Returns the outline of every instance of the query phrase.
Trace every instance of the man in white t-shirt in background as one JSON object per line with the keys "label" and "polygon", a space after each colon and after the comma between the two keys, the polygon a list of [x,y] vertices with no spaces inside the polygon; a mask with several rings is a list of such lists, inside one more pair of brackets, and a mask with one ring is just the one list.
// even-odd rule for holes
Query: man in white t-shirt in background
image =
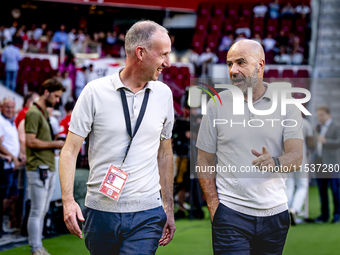
{"label": "man in white t-shirt in background", "polygon": [[[272,107],[275,92],[272,84],[267,84],[262,81],[265,65],[265,57],[262,46],[257,42],[245,39],[234,44],[230,49],[227,56],[227,61],[231,83],[242,91],[239,96],[244,97],[244,114],[238,115],[233,113],[233,96],[230,89],[219,93],[222,103],[215,105],[212,99],[207,105],[207,114],[203,116],[197,140],[198,155],[197,168],[203,171],[197,171],[211,217],[214,255],[282,254],[283,249],[290,222],[285,191],[285,176],[282,170],[293,171],[295,166],[300,166],[302,159],[303,138],[302,133],[302,118],[299,109],[294,105],[287,105],[287,115],[281,115],[280,102],[277,109],[271,115],[260,115],[250,112],[247,101],[252,100],[255,109],[265,110]],[[268,171],[275,166],[279,172],[262,172],[266,167]],[[210,171],[215,165],[215,155],[217,159],[216,172]],[[216,124],[216,119],[218,123],[226,119],[228,123]],[[265,119],[276,119],[275,124]],[[248,88],[252,88],[252,95],[248,94]],[[228,172],[228,166],[234,167]],[[241,172],[246,169],[253,172]],[[218,171],[218,166],[224,170]]]}
{"label": "man in white t-shirt in background", "polygon": [[[91,254],[155,254],[158,245],[166,245],[172,240],[175,229],[173,209],[173,157],[171,143],[171,137],[174,117],[172,93],[168,86],[157,80],[164,68],[170,67],[169,54],[171,50],[171,43],[166,29],[152,21],[142,21],[134,24],[127,33],[125,44],[127,55],[126,66],[118,70],[115,74],[98,79],[88,83],[79,97],[72,114],[69,130],[64,148],[61,152],[59,169],[65,222],[71,233],[82,238],[82,234],[76,219],[83,221],[85,243]],[[89,136],[89,161],[90,171],[83,214],[73,196],[73,185],[77,155],[86,136]],[[111,164],[129,174],[118,201],[109,196],[116,190],[115,182],[122,179],[117,175],[111,188],[105,181]],[[99,190],[102,183],[110,189],[103,195]],[[135,123],[140,123],[137,133],[130,136],[129,125],[133,131],[137,128]],[[140,113],[144,110],[146,105],[145,115],[140,118]],[[125,97],[128,106],[123,106]],[[133,136],[130,149],[127,149]]]}

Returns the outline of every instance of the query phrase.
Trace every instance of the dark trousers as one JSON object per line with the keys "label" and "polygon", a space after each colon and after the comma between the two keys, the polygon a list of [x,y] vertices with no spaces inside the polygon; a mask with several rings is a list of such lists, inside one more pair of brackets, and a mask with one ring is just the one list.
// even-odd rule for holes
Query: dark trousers
{"label": "dark trousers", "polygon": [[333,197],[334,211],[334,216],[339,216],[340,212],[340,199],[339,182],[339,178],[319,178],[318,180],[317,178],[317,183],[319,191],[320,198],[321,204],[321,209],[322,215],[321,215],[324,221],[327,221],[329,218],[329,206],[328,191],[328,187],[330,187],[332,192]]}
{"label": "dark trousers", "polygon": [[85,207],[83,213],[85,220],[83,224],[85,241],[86,246],[92,255],[154,255],[158,247],[158,242],[161,237],[163,229],[167,219],[166,215],[162,207],[159,207],[144,211],[128,213],[114,213],[95,210]]}
{"label": "dark trousers", "polygon": [[266,217],[256,217],[240,213],[229,208],[220,203],[215,213],[212,225],[212,232],[214,255],[271,255],[282,254],[283,249],[288,231],[290,222],[288,210],[278,214]]}

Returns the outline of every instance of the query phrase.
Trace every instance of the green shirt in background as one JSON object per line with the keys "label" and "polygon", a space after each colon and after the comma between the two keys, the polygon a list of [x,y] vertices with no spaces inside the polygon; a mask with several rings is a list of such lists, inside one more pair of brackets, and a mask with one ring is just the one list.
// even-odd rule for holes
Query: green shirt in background
{"label": "green shirt in background", "polygon": [[[43,141],[52,141],[49,124],[47,120],[48,116],[48,112],[44,109],[44,116],[42,113],[37,107],[38,106],[33,105],[27,112],[25,119],[25,133],[36,134],[36,138]],[[36,170],[39,165],[48,165],[51,171],[55,171],[55,157],[53,149],[37,149],[26,147],[26,164],[27,170],[32,171]]]}

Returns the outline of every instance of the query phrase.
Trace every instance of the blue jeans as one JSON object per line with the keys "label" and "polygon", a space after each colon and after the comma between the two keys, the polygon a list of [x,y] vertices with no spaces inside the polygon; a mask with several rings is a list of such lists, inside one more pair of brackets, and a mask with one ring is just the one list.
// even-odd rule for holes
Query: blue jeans
{"label": "blue jeans", "polygon": [[16,71],[8,71],[4,72],[6,73],[6,84],[5,82],[6,87],[7,87],[12,90],[15,91],[17,83],[17,76],[18,72]]}
{"label": "blue jeans", "polygon": [[83,224],[85,241],[86,246],[92,255],[150,255],[155,254],[158,247],[158,242],[161,237],[163,229],[167,219],[166,214],[161,206],[156,208],[144,211],[127,213],[114,213],[95,210],[87,207],[83,208],[83,213],[85,220]]}
{"label": "blue jeans", "polygon": [[290,221],[288,210],[275,215],[264,217],[256,217],[240,213],[227,207],[220,203],[215,213],[212,225],[213,244],[214,254],[219,255],[278,255],[282,253],[289,227]]}
{"label": "blue jeans", "polygon": [[13,171],[13,169],[5,169],[4,172],[6,180],[5,197],[5,198],[9,199],[13,196],[18,196],[19,194],[17,183],[17,171]]}

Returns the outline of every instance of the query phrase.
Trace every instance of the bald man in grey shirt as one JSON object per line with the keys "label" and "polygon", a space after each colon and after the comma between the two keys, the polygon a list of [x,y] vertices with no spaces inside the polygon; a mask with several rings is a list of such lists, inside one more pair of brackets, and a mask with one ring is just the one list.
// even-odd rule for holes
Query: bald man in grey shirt
{"label": "bald man in grey shirt", "polygon": [[[228,52],[227,61],[231,83],[240,89],[244,93],[244,115],[233,115],[233,96],[230,90],[221,92],[220,95],[223,105],[214,105],[211,99],[207,106],[207,114],[203,116],[197,141],[198,153],[197,169],[206,169],[215,165],[215,155],[217,159],[216,169],[227,169],[231,167],[236,171],[207,172],[198,171],[200,181],[211,216],[214,254],[235,254],[239,255],[260,254],[281,254],[289,227],[289,218],[285,188],[285,175],[283,171],[289,172],[298,169],[302,161],[302,151],[303,143],[301,111],[294,105],[287,105],[286,114],[282,116],[280,103],[275,111],[268,115],[253,114],[248,107],[248,101],[252,100],[253,107],[258,110],[268,110],[275,102],[275,85],[263,83],[263,77],[265,62],[264,52],[261,45],[251,40],[243,40],[234,44]],[[273,169],[276,165],[278,172],[263,172],[264,169]],[[216,124],[216,120],[228,120],[228,124]],[[253,171],[248,173],[240,172],[245,169]],[[248,88],[252,88],[252,94],[248,94]],[[260,125],[256,122],[264,123],[259,127],[253,127]],[[272,118],[278,121],[267,121]]]}

